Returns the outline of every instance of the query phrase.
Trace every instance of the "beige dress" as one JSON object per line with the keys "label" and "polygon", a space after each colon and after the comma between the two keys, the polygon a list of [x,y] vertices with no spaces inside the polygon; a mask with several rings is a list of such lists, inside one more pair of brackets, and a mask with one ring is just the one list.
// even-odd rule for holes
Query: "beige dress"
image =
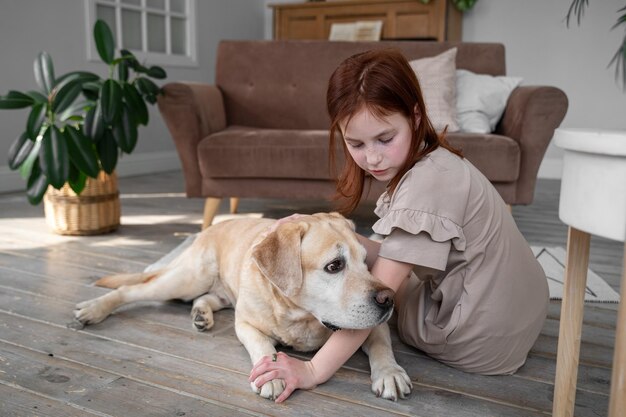
{"label": "beige dress", "polygon": [[374,232],[385,236],[378,256],[438,270],[432,279],[420,279],[414,274],[401,294],[396,297],[399,335],[404,341],[446,364],[470,372],[485,374],[506,374],[515,372],[524,362],[529,351],[539,334],[546,317],[549,298],[547,281],[543,270],[536,260],[528,244],[519,231],[506,205],[490,182],[469,162],[440,147],[421,160],[403,177],[392,196],[385,193],[379,198],[375,212],[380,218],[373,227]]}

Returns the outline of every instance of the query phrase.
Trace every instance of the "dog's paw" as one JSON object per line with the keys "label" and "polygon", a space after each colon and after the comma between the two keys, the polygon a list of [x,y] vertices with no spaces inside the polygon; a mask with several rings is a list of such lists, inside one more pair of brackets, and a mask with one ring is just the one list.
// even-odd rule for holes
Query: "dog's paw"
{"label": "dog's paw", "polygon": [[274,400],[284,391],[285,387],[284,380],[282,379],[275,379],[264,384],[261,388],[257,388],[253,381],[251,384],[252,390],[258,394],[262,397],[267,399]]}
{"label": "dog's paw", "polygon": [[95,298],[94,300],[90,300],[77,304],[74,311],[74,316],[76,320],[85,325],[90,324],[95,324],[100,322],[108,316],[110,312],[104,308]]}
{"label": "dog's paw", "polygon": [[192,322],[193,328],[199,331],[204,331],[208,330],[212,328],[214,324],[213,313],[210,306],[206,305],[203,307],[194,306],[191,312]]}
{"label": "dog's paw", "polygon": [[395,401],[399,398],[404,398],[411,392],[412,386],[411,380],[403,368],[394,363],[380,369],[373,373],[372,374],[372,391],[379,397]]}

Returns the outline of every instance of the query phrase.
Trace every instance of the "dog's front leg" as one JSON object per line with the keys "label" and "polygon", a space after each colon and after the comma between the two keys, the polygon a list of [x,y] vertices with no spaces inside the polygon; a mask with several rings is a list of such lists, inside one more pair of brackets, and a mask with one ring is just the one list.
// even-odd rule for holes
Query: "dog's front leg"
{"label": "dog's front leg", "polygon": [[398,397],[403,398],[410,393],[412,386],[411,380],[405,371],[396,361],[393,353],[389,329],[387,323],[383,323],[372,330],[372,331],[362,346],[363,351],[368,355],[371,369],[372,391],[378,396],[395,401]]}
{"label": "dog's front leg", "polygon": [[[236,333],[240,341],[249,353],[252,365],[256,364],[263,356],[270,356],[276,353],[275,345],[275,341],[264,334],[247,322],[236,318],[235,323],[235,327]],[[254,380],[251,384],[252,390],[265,398],[275,400],[283,392],[285,387],[284,380],[280,379],[275,379],[264,384],[260,389],[256,387]]]}

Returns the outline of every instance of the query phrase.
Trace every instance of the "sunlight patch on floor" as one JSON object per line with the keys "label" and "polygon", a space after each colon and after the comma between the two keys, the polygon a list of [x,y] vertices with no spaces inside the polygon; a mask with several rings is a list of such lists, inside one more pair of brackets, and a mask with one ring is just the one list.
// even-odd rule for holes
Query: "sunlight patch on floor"
{"label": "sunlight patch on floor", "polygon": [[202,222],[199,220],[195,221],[190,219],[189,215],[169,215],[165,214],[151,215],[126,215],[122,214],[121,219],[121,225],[148,225],[152,224],[154,225],[168,223],[181,223],[194,224]]}
{"label": "sunlight patch on floor", "polygon": [[261,213],[237,213],[235,214],[220,214],[215,216],[212,224],[216,224],[225,221],[233,219],[250,218],[263,218],[265,214]]}

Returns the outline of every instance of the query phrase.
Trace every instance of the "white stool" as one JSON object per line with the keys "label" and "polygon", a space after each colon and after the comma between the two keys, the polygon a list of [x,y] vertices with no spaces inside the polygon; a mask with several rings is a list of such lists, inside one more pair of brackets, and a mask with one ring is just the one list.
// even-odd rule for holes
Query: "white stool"
{"label": "white stool", "polygon": [[[561,310],[553,406],[553,417],[572,416],[574,411],[586,282],[589,256],[590,234],[624,242],[626,238],[626,131],[605,131],[578,129],[557,129],[554,136],[555,144],[565,150],[559,209],[559,219],[569,226],[563,298]],[[626,298],[626,250],[623,259],[624,266],[621,282],[621,297],[616,327],[616,333],[609,405],[609,417],[623,416],[626,409]]]}

